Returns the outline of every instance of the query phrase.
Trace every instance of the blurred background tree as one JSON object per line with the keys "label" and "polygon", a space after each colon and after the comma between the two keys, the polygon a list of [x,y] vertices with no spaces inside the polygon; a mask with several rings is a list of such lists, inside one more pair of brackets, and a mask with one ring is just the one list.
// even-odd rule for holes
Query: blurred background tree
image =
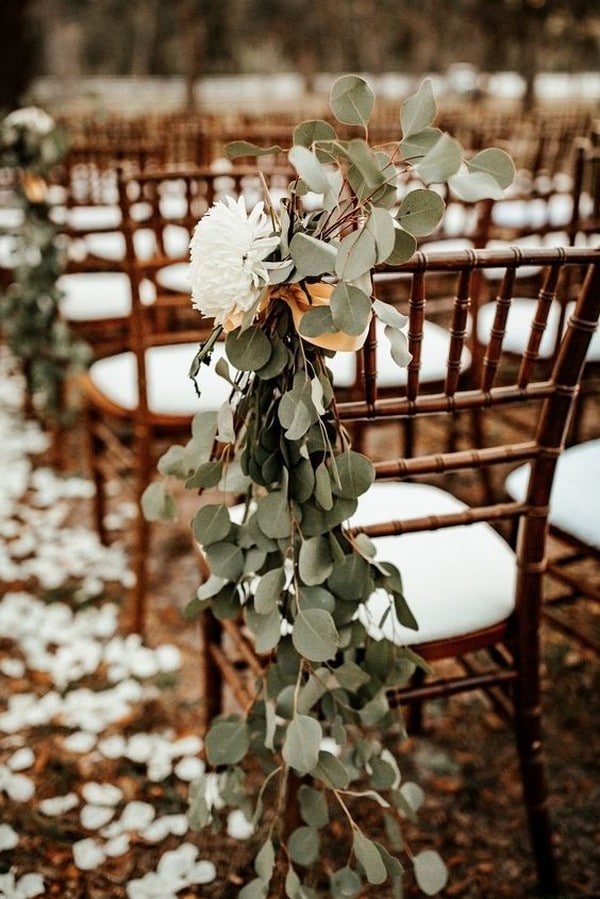
{"label": "blurred background tree", "polygon": [[[310,91],[315,73],[348,71],[397,72],[404,74],[444,73],[455,62],[467,63],[484,72],[517,71],[527,83],[526,102],[531,100],[535,72],[573,72],[597,70],[600,53],[600,4],[595,0],[418,0],[330,0],[314,3],[296,0],[229,0],[220,3],[213,0],[0,0],[0,22],[3,34],[10,35],[1,58],[0,106],[10,106],[32,76],[48,75],[68,80],[88,76],[179,76],[187,80],[187,105],[193,105],[193,84],[201,75],[288,72],[301,72]],[[31,50],[37,33],[37,51]]]}

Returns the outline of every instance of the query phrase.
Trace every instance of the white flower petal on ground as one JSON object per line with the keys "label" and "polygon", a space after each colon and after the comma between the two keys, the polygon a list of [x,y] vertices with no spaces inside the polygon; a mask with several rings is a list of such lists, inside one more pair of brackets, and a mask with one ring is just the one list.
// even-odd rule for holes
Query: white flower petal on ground
{"label": "white flower petal on ground", "polygon": [[7,873],[0,876],[0,896],[3,899],[30,899],[43,894],[45,889],[43,879],[40,875],[32,873],[26,874],[19,879],[17,879],[15,874],[12,870]]}
{"label": "white flower petal on ground", "polygon": [[114,736],[107,737],[98,742],[98,749],[102,755],[109,759],[116,759],[124,755],[127,747],[127,741],[122,735],[112,735]]}
{"label": "white flower petal on ground", "polygon": [[233,312],[248,311],[259,299],[262,291],[269,281],[268,271],[263,261],[279,246],[280,237],[274,234],[271,220],[264,212],[263,203],[258,203],[248,216],[245,201],[242,195],[237,201],[230,197],[215,203],[196,225],[190,244],[190,272],[193,305],[204,316],[215,319],[216,324],[222,324]]}
{"label": "white flower petal on ground", "polygon": [[125,854],[129,851],[130,845],[130,841],[127,834],[119,834],[105,843],[104,850],[108,857],[117,857]]}
{"label": "white flower petal on ground", "polygon": [[156,815],[156,810],[151,804],[136,800],[130,802],[126,805],[118,822],[123,831],[137,831],[145,828],[153,821]]}
{"label": "white flower petal on ground", "polygon": [[80,814],[80,820],[83,827],[87,830],[98,830],[106,825],[114,817],[115,811],[113,807],[88,804],[82,807]]}
{"label": "white flower petal on ground", "polygon": [[121,789],[115,785],[108,783],[100,783],[92,781],[84,784],[81,791],[84,799],[89,803],[94,805],[111,806],[115,806],[123,799],[123,793]]}
{"label": "white flower petal on ground", "polygon": [[181,886],[185,886],[189,885],[188,878],[196,861],[199,850],[195,845],[185,842],[176,849],[165,852],[159,861],[157,868],[157,873],[174,886],[177,882],[181,882]]}
{"label": "white flower petal on ground", "polygon": [[127,895],[128,899],[177,899],[177,895],[172,890],[164,878],[154,872],[149,872],[142,878],[129,881],[126,887]]}
{"label": "white flower petal on ground", "polygon": [[203,760],[194,756],[188,756],[181,759],[176,765],[174,769],[175,775],[180,779],[186,782],[190,782],[204,773],[206,767]]}
{"label": "white flower petal on ground", "polygon": [[230,837],[239,840],[247,840],[253,835],[255,830],[253,824],[249,821],[240,809],[235,809],[228,815],[227,824],[227,832]]}
{"label": "white flower petal on ground", "polygon": [[106,855],[102,846],[91,838],[85,838],[74,843],[72,847],[74,862],[77,868],[81,870],[93,870],[100,866],[106,859]]}
{"label": "white flower petal on ground", "polygon": [[0,852],[15,848],[19,842],[19,837],[16,831],[8,824],[0,824]]}
{"label": "white flower petal on ground", "polygon": [[23,677],[26,671],[25,663],[20,659],[14,659],[6,658],[0,661],[0,672],[6,677],[15,679],[19,679]]}
{"label": "white flower petal on ground", "polygon": [[35,784],[30,778],[22,774],[10,772],[9,768],[4,768],[4,774],[0,771],[0,790],[3,789],[10,799],[17,802],[27,802],[35,795]]}
{"label": "white flower petal on ground", "polygon": [[161,842],[166,839],[166,837],[170,835],[171,831],[169,824],[164,816],[153,821],[145,828],[139,831],[139,836],[144,840],[148,842],[155,843]]}
{"label": "white flower petal on ground", "polygon": [[76,793],[70,792],[61,796],[51,797],[41,801],[38,806],[39,811],[43,814],[49,816],[59,816],[78,806],[79,804],[79,799]]}
{"label": "white flower petal on ground", "polygon": [[194,755],[201,751],[204,742],[196,735],[191,734],[179,738],[172,743],[171,748],[171,753],[173,757],[181,756]]}
{"label": "white flower petal on ground", "polygon": [[154,783],[158,783],[167,778],[171,775],[173,770],[171,758],[168,752],[163,749],[158,751],[148,762],[147,769],[147,773],[148,779]]}
{"label": "white flower petal on ground", "polygon": [[206,860],[202,860],[195,863],[190,874],[190,885],[195,885],[211,883],[216,879],[216,868],[213,862]]}
{"label": "white flower petal on ground", "polygon": [[23,747],[15,752],[7,761],[7,766],[11,771],[16,772],[25,770],[31,767],[35,761],[35,756],[30,747]]}
{"label": "white flower petal on ground", "polygon": [[84,731],[78,731],[67,736],[63,741],[63,746],[68,752],[81,753],[89,753],[95,747],[97,740],[97,735]]}

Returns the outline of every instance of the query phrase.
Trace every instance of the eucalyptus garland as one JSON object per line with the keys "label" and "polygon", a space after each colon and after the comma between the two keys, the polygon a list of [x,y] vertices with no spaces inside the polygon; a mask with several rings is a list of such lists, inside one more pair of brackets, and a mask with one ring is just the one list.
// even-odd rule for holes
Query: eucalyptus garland
{"label": "eucalyptus garland", "polygon": [[[186,612],[242,621],[264,663],[249,711],[217,716],[205,737],[205,750],[210,769],[190,789],[191,826],[221,828],[228,808],[241,808],[256,829],[258,846],[253,874],[238,894],[244,899],[278,896],[303,899],[326,895],[336,898],[361,896],[365,886],[391,880],[394,895],[402,895],[402,856],[409,859],[422,892],[433,895],[446,884],[446,868],[434,849],[412,854],[402,840],[402,821],[416,816],[421,792],[415,784],[403,783],[393,746],[403,735],[402,717],[389,706],[388,691],[404,684],[421,661],[410,649],[373,635],[369,598],[376,592],[387,597],[386,616],[414,630],[418,627],[403,592],[401,572],[390,562],[378,559],[372,541],[347,526],[375,477],[368,457],[354,450],[336,412],[331,361],[337,352],[355,352],[363,343],[373,315],[379,319],[397,364],[409,362],[403,315],[372,296],[371,272],[379,262],[401,262],[413,256],[418,236],[433,232],[443,216],[444,201],[430,184],[443,181],[468,199],[500,195],[513,177],[512,162],[501,150],[482,151],[469,161],[456,141],[434,127],[435,104],[429,82],[403,104],[400,121],[404,136],[392,149],[369,147],[367,123],[375,100],[369,85],[358,76],[344,76],[333,85],[330,104],[336,120],[363,129],[364,137],[342,141],[328,122],[305,122],[297,127],[288,157],[298,176],[278,210],[267,198],[248,214],[242,198],[218,203],[198,222],[191,246],[193,304],[216,325],[193,362],[191,374],[202,393],[203,369],[211,364],[230,385],[230,400],[217,410],[196,415],[188,445],[171,447],[158,464],[161,474],[182,479],[188,489],[205,493],[191,526],[211,571]],[[318,864],[336,809],[348,823],[348,838],[338,866],[325,872]],[[148,518],[173,516],[173,501],[163,479],[147,488],[143,504]],[[382,812],[387,845],[366,832],[361,824],[367,804]],[[258,148],[240,141],[229,148],[230,156],[282,152],[282,147]],[[316,212],[304,213],[301,204],[311,193],[321,197]],[[414,191],[399,190],[406,174],[415,176]],[[256,795],[250,795],[258,768],[263,779]],[[300,813],[294,824],[288,810],[296,802]]]}
{"label": "eucalyptus garland", "polygon": [[12,274],[8,286],[0,292],[0,323],[4,337],[13,354],[21,361],[26,380],[28,398],[36,400],[35,406],[43,418],[52,419],[63,413],[63,386],[65,379],[72,371],[85,365],[90,357],[88,345],[74,335],[60,315],[59,309],[61,294],[57,282],[65,267],[65,249],[50,215],[51,205],[48,199],[47,175],[51,168],[61,160],[66,150],[65,136],[46,113],[34,107],[26,107],[9,114],[0,125],[0,167],[12,172],[15,208],[20,211],[21,225],[12,232]]}

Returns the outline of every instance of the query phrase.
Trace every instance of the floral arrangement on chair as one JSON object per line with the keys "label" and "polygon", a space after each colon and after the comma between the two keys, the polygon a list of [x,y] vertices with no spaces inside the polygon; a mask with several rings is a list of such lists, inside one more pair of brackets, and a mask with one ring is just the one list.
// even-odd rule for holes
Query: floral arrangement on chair
{"label": "floral arrangement on chair", "polygon": [[39,396],[39,413],[53,420],[62,408],[62,387],[66,376],[73,369],[84,365],[90,356],[87,346],[73,336],[59,313],[60,292],[57,287],[57,280],[64,270],[65,248],[58,239],[57,229],[50,217],[47,177],[52,168],[62,160],[67,148],[66,135],[50,115],[36,107],[25,107],[9,113],[0,123],[0,167],[14,171],[13,189],[16,203],[21,213],[21,224],[15,229],[12,279],[6,290],[0,293],[0,322],[11,351],[22,362],[29,398]]}
{"label": "floral arrangement on chair", "polygon": [[[198,222],[191,243],[192,298],[201,315],[214,320],[214,329],[193,362],[191,373],[201,393],[203,367],[211,362],[219,339],[225,347],[215,366],[231,386],[231,400],[217,411],[198,414],[188,446],[171,447],[158,464],[162,473],[184,479],[187,489],[223,491],[199,506],[192,527],[210,571],[187,610],[189,616],[202,612],[221,620],[242,618],[264,666],[247,713],[218,715],[211,723],[205,741],[207,761],[216,770],[201,777],[189,793],[192,826],[219,828],[224,807],[239,807],[262,835],[252,877],[240,892],[242,899],[279,895],[293,898],[319,895],[311,874],[321,852],[321,830],[329,825],[334,805],[349,822],[348,857],[328,875],[328,896],[348,897],[361,895],[365,882],[379,884],[390,878],[400,896],[402,867],[396,855],[365,833],[352,808],[367,802],[381,808],[393,852],[401,851],[400,819],[416,814],[414,785],[402,784],[397,762],[385,739],[402,731],[388,704],[387,691],[405,681],[420,659],[387,640],[369,640],[363,621],[364,603],[375,590],[384,591],[400,623],[418,628],[403,592],[401,572],[376,556],[371,540],[344,527],[375,478],[371,461],[353,448],[337,416],[330,362],[336,352],[355,352],[364,343],[373,315],[381,321],[399,367],[409,362],[404,317],[392,306],[372,298],[371,273],[377,264],[407,262],[416,251],[418,237],[434,232],[444,213],[444,200],[429,184],[443,183],[468,200],[500,196],[513,179],[513,163],[503,151],[489,148],[468,159],[457,141],[433,126],[437,106],[428,80],[403,104],[400,117],[402,137],[393,147],[370,147],[367,127],[376,99],[366,80],[350,74],[335,81],[329,102],[337,122],[363,129],[360,137],[341,139],[328,121],[306,121],[296,127],[288,158],[297,175],[278,210],[267,197],[248,214],[242,198],[218,203]],[[410,855],[420,889],[431,896],[443,887],[447,875],[442,861],[433,850]],[[147,490],[144,504],[149,518],[172,513],[172,502],[162,481]],[[257,758],[265,777],[254,806],[249,799],[244,762]],[[260,148],[242,141],[227,146],[229,157],[282,153],[282,147]],[[303,212],[303,200],[309,192],[322,198],[317,211]],[[398,186],[409,175],[422,183],[398,199]],[[289,831],[291,791],[298,800],[299,818]]]}

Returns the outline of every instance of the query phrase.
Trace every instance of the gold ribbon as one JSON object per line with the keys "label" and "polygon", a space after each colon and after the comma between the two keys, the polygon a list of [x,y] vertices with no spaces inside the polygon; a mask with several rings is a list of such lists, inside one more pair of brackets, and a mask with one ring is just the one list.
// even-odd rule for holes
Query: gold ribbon
{"label": "gold ribbon", "polygon": [[[266,292],[257,309],[256,314],[262,313],[273,299],[280,299],[286,303],[291,311],[296,330],[300,333],[300,327],[303,316],[312,308],[329,305],[334,286],[323,282],[319,282],[311,284],[306,284],[304,289],[296,284],[284,284],[269,288]],[[368,322],[366,328],[359,336],[349,335],[342,331],[311,337],[301,335],[303,340],[322,348],[338,352],[354,352],[361,348],[366,338],[368,331]],[[223,323],[223,332],[228,333],[240,327],[246,312],[239,310],[235,310],[227,316]]]}
{"label": "gold ribbon", "polygon": [[21,172],[21,182],[24,193],[29,203],[38,204],[46,201],[48,188],[47,183],[43,177],[34,173],[27,171]]}
{"label": "gold ribbon", "polygon": [[[288,285],[282,285],[272,289],[271,297],[282,299],[290,308],[296,330],[300,333],[300,327],[303,316],[312,308],[329,305],[334,286],[323,282],[305,285],[311,301],[307,298],[305,290],[296,284]],[[311,337],[301,335],[304,340],[317,346],[328,350],[344,352],[353,352],[361,348],[367,336],[369,324],[359,336],[349,335],[342,331]]]}

